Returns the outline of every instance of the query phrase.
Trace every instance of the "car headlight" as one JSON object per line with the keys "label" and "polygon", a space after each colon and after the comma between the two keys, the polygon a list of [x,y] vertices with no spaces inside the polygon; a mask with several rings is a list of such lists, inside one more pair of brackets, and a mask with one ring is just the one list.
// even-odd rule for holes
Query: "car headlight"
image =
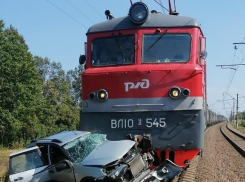
{"label": "car headlight", "polygon": [[129,16],[132,22],[138,24],[143,24],[147,19],[149,15],[149,11],[147,6],[144,3],[140,2],[136,2],[138,3],[135,3],[130,7],[129,12]]}
{"label": "car headlight", "polygon": [[128,166],[125,164],[124,164],[120,166],[113,171],[109,174],[108,173],[108,177],[112,179],[116,179],[120,178],[125,174],[128,169]]}

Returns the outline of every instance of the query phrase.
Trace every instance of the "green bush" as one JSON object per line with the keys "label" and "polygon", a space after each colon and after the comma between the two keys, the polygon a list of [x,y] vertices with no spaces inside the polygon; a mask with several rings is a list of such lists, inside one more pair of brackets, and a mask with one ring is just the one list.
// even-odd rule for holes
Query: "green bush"
{"label": "green bush", "polygon": [[5,176],[0,177],[0,182],[10,182],[8,172],[7,172],[3,175]]}
{"label": "green bush", "polygon": [[243,119],[241,122],[241,126],[244,127],[245,127],[245,121]]}

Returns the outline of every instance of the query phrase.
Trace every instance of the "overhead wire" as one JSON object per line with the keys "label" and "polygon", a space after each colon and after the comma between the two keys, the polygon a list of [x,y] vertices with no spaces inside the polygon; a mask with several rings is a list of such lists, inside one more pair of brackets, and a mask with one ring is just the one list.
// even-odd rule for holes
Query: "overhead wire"
{"label": "overhead wire", "polygon": [[235,69],[231,78],[229,82],[228,83],[226,91],[228,93],[231,85],[233,81],[235,74],[237,70],[238,69]]}
{"label": "overhead wire", "polygon": [[[240,63],[239,64],[240,64],[245,60],[245,56],[243,56],[243,48],[242,51],[242,59]],[[245,39],[245,38],[244,37],[244,39]],[[242,45],[243,47],[243,44]],[[239,66],[240,65],[238,65],[238,66]]]}
{"label": "overhead wire", "polygon": [[[162,8],[162,10],[165,15],[165,11],[163,7]],[[159,0],[160,4],[162,5],[162,0]]]}
{"label": "overhead wire", "polygon": [[[229,85],[227,92],[228,92],[234,78],[235,74],[237,71],[239,67],[239,65],[237,65],[234,73],[233,74],[232,78]],[[240,58],[239,56],[240,56],[241,53],[242,55],[243,49],[238,49],[240,50],[240,54],[238,56],[237,60],[241,59]],[[240,63],[240,64],[244,61],[245,57],[243,57],[241,62]],[[242,44],[237,47],[240,48],[240,46],[244,46]],[[245,38],[241,41],[243,42],[245,39]],[[234,65],[234,61],[233,59],[233,63]]]}
{"label": "overhead wire", "polygon": [[77,7],[67,0],[66,0],[67,2],[68,3],[81,14],[85,17],[90,21],[93,23],[94,23],[94,21],[90,19],[87,15],[77,8]]}
{"label": "overhead wire", "polygon": [[[226,90],[226,92],[228,92],[230,87],[232,83],[236,72],[239,67],[239,65],[238,65],[233,73],[232,78],[230,73],[230,76]],[[235,55],[234,53],[233,63],[231,64],[234,64],[236,56],[237,49],[239,49],[242,44],[240,46],[239,44],[236,50],[235,48]],[[244,57],[240,63],[240,64],[244,61],[245,57]],[[245,39],[244,37],[243,40],[241,41],[242,43]],[[242,50],[243,49],[240,49],[240,54]],[[239,59],[239,58],[240,57],[236,58]]]}
{"label": "overhead wire", "polygon": [[[240,51],[238,56],[237,60],[241,59],[242,61],[239,63],[237,64],[241,64],[243,61],[243,44],[240,44],[237,48],[238,50],[238,47]],[[237,69],[239,66],[240,65],[237,65]],[[243,39],[244,41],[245,38]],[[240,47],[241,47],[241,48],[240,49]],[[243,42],[243,41],[242,41],[242,42]]]}
{"label": "overhead wire", "polygon": [[[234,71],[232,76],[232,71],[231,69],[230,73],[227,86],[226,89],[225,93],[226,91],[227,93],[229,89],[229,85],[231,85],[228,83],[231,83],[234,77]],[[235,52],[234,52],[232,64],[234,64],[235,59],[236,57],[237,49],[235,49]]]}
{"label": "overhead wire", "polygon": [[[243,49],[239,49],[241,45],[242,47],[243,45],[244,44],[239,44],[238,47],[235,48],[235,52],[232,63],[233,65],[235,62],[235,60],[239,60],[240,58],[241,53],[242,55],[242,59],[240,63],[241,64],[245,59],[245,55],[243,58]],[[234,77],[239,67],[239,64],[238,66],[237,64],[236,69],[234,69],[233,76],[231,72],[230,71],[230,76],[228,82],[226,90],[226,93],[224,97],[223,95],[223,106],[225,106],[225,104],[224,100],[226,97],[226,95],[228,94],[230,87],[234,79]],[[238,54],[238,56],[236,56],[237,54],[237,49],[241,50],[240,51]],[[245,36],[242,41],[240,42],[244,42],[245,38]],[[240,98],[244,97],[242,96],[238,97]],[[244,102],[245,101],[241,102],[244,103]]]}
{"label": "overhead wire", "polygon": [[83,28],[88,29],[88,28],[81,23],[70,15],[57,6],[50,1],[48,0],[46,1],[48,2],[59,10],[65,14],[74,21],[82,26]]}
{"label": "overhead wire", "polygon": [[[240,65],[244,60],[245,58],[243,56],[243,49],[241,49],[240,48],[240,52],[242,55],[242,61],[241,59]],[[237,48],[238,50],[240,47],[241,45],[242,47],[243,48],[243,44],[239,44]],[[240,42],[244,42],[245,40],[245,36],[242,41]],[[238,66],[239,68],[239,65]]]}
{"label": "overhead wire", "polygon": [[244,98],[242,102],[240,100],[240,105],[243,105],[245,101],[245,98],[243,97],[241,98]]}
{"label": "overhead wire", "polygon": [[159,2],[156,0],[152,0],[154,1],[163,8],[169,12],[170,11],[166,8]]}
{"label": "overhead wire", "polygon": [[90,4],[85,0],[84,0],[86,4],[87,3],[98,15],[104,19],[104,16],[103,16]]}

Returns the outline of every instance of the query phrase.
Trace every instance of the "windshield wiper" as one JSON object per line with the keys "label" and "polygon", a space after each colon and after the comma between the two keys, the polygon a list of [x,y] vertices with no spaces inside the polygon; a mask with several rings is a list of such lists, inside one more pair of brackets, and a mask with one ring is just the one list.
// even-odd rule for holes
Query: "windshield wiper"
{"label": "windshield wiper", "polygon": [[120,43],[119,44],[119,39],[118,41],[117,36],[112,33],[112,35],[114,38],[117,45],[122,52],[123,52],[123,49]]}
{"label": "windshield wiper", "polygon": [[167,29],[165,29],[163,33],[157,38],[153,44],[151,44],[147,50],[148,51],[160,40],[167,31]]}
{"label": "windshield wiper", "polygon": [[[117,38],[117,36],[116,36],[112,33],[113,36],[117,45],[121,51],[124,57],[125,55],[124,50],[123,49],[120,43],[119,44],[119,40]],[[118,65],[118,63],[116,59],[116,64],[114,65]]]}

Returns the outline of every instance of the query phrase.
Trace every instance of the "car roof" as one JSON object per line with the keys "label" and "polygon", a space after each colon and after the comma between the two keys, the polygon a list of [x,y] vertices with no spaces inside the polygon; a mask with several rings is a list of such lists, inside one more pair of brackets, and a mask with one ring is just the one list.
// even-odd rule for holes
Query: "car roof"
{"label": "car roof", "polygon": [[10,157],[24,153],[30,151],[37,149],[39,148],[36,146],[33,147],[21,150],[17,152],[14,152],[10,154]]}
{"label": "car roof", "polygon": [[84,131],[64,131],[59,133],[58,133],[54,135],[49,136],[49,137],[37,139],[32,141],[31,142],[28,146],[28,148],[34,146],[38,144],[55,144],[61,146],[62,146],[70,141],[71,141],[88,133],[90,132]]}

